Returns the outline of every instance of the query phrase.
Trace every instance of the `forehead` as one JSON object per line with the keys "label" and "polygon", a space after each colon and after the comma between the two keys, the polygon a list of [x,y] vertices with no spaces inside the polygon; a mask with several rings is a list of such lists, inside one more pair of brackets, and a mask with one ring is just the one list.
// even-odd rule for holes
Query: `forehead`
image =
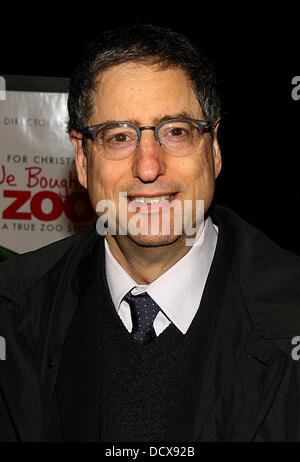
{"label": "forehead", "polygon": [[136,120],[143,124],[147,124],[168,114],[187,113],[190,117],[203,118],[201,108],[193,89],[192,83],[184,70],[177,68],[169,68],[162,71],[157,65],[130,63],[114,66],[103,72],[98,76],[94,100],[94,109],[91,124],[101,123],[110,120]]}

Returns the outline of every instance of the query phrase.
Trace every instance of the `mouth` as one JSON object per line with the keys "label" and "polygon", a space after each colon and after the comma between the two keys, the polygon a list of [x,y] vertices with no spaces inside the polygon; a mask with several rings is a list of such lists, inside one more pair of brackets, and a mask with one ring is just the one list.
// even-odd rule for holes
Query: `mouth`
{"label": "mouth", "polygon": [[154,205],[158,204],[169,203],[173,201],[176,197],[178,195],[178,191],[174,193],[166,194],[161,194],[149,196],[128,196],[128,200],[129,202],[133,202],[137,204],[146,205]]}

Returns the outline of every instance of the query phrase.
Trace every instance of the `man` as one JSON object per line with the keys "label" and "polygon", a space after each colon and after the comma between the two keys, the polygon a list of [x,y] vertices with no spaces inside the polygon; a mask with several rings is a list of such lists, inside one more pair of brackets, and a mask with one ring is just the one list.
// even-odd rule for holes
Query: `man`
{"label": "man", "polygon": [[1,265],[1,303],[0,334],[6,341],[7,357],[0,365],[0,440],[5,441],[103,441],[107,442],[152,441],[291,441],[300,439],[299,410],[299,367],[297,352],[297,337],[300,331],[300,259],[280,248],[229,209],[213,205],[214,186],[221,169],[221,156],[217,135],[220,118],[220,107],[213,71],[208,61],[185,37],[167,29],[148,25],[127,27],[101,34],[91,43],[75,71],[70,84],[68,129],[76,154],[76,164],[79,181],[88,191],[92,205],[99,216],[97,227],[25,255],[12,258]]}

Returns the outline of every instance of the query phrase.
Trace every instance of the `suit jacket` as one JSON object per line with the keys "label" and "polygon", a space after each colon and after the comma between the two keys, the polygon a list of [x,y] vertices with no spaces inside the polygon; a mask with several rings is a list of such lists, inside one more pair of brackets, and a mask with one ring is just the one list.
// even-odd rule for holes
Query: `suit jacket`
{"label": "suit jacket", "polygon": [[[167,441],[211,442],[216,441],[300,441],[300,385],[299,362],[293,353],[293,338],[300,335],[300,258],[280,248],[260,232],[230,210],[216,205],[210,213],[220,230],[216,251],[193,328],[191,347],[167,434]],[[91,294],[96,295],[99,303],[112,303],[104,274],[104,242],[92,226],[83,232],[32,252],[11,258],[0,265],[0,335],[6,340],[6,360],[0,361],[0,441],[46,441],[60,439],[71,441],[97,441],[101,432],[101,331],[100,311],[91,300]],[[54,433],[48,432],[51,421]]]}

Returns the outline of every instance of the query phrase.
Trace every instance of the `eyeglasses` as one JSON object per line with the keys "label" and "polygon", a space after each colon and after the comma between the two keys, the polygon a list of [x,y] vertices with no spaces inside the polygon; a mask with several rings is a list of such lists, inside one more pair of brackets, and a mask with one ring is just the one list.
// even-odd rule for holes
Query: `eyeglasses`
{"label": "eyeglasses", "polygon": [[175,156],[183,157],[188,155],[195,151],[199,146],[200,140],[203,132],[211,130],[211,124],[207,121],[188,118],[173,118],[162,122],[156,126],[148,126],[140,127],[128,122],[111,122],[103,123],[87,127],[82,130],[83,140],[85,144],[88,137],[92,138],[97,153],[105,158],[119,160],[130,156],[138,146],[141,139],[142,131],[147,130],[153,130],[155,139],[166,153]]}

